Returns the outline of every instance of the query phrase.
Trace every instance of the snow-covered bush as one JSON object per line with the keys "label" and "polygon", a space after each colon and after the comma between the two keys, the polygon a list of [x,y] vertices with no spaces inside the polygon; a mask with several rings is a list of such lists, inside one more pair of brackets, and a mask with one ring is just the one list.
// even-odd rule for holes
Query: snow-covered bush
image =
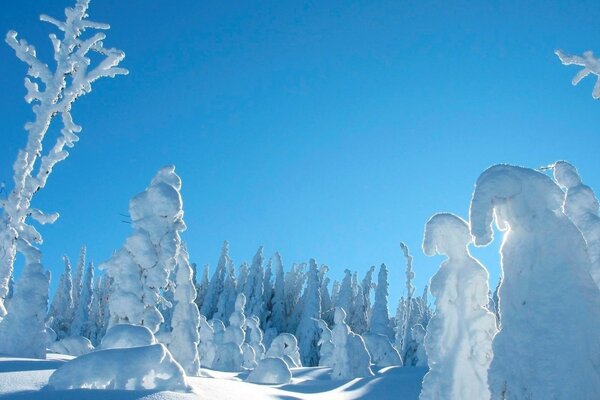
{"label": "snow-covered bush", "polygon": [[154,335],[148,328],[144,326],[124,324],[120,324],[114,326],[108,330],[106,334],[102,339],[101,343],[97,348],[103,350],[108,349],[131,348],[151,345],[158,343]]}
{"label": "snow-covered bush", "polygon": [[332,331],[332,341],[334,345],[332,372],[331,379],[338,380],[347,380],[362,377],[372,376],[373,373],[370,367],[371,360],[362,337],[352,332],[345,321],[346,315],[345,311],[341,307],[336,307],[335,311],[334,320],[335,324]]}
{"label": "snow-covered bush", "polygon": [[277,385],[280,384],[287,384],[291,382],[292,375],[287,363],[280,358],[267,357],[259,361],[257,367],[252,371],[251,371],[246,380],[252,383]]}
{"label": "snow-covered bush", "polygon": [[48,350],[55,353],[76,356],[80,356],[89,353],[94,350],[94,347],[89,339],[81,336],[70,336],[55,342],[51,344],[48,348]]}
{"label": "snow-covered bush", "polygon": [[273,341],[266,355],[267,357],[282,358],[290,368],[302,367],[298,346],[298,341],[294,335],[287,333],[280,333]]}
{"label": "snow-covered bush", "polygon": [[378,367],[399,366],[403,365],[402,360],[397,350],[394,348],[387,335],[371,333],[367,333],[362,336],[366,346],[367,350],[371,357],[371,363]]}
{"label": "snow-covered bush", "polygon": [[76,358],[59,367],[49,378],[48,388],[58,390],[83,389],[142,390],[190,391],[184,370],[173,358],[164,345],[160,344],[131,348],[100,350]]}
{"label": "snow-covered bush", "polygon": [[581,80],[591,74],[596,75],[597,79],[591,96],[595,99],[600,99],[600,60],[594,56],[592,51],[587,51],[583,53],[583,56],[573,56],[564,54],[561,50],[556,50],[555,53],[559,58],[563,65],[575,65],[583,67],[575,76],[572,81],[572,83],[575,87]]}
{"label": "snow-covered bush", "polygon": [[600,292],[589,274],[590,261],[582,234],[561,210],[564,194],[549,177],[533,170],[509,165],[496,165],[483,172],[477,181],[470,208],[471,233],[474,237],[476,245],[485,246],[493,240],[492,221],[504,234],[501,250],[503,279],[499,290],[501,327],[493,342],[493,356],[488,379],[493,399],[586,399],[595,397],[600,391],[600,336],[595,333],[600,331]]}
{"label": "snow-covered bush", "polygon": [[428,326],[425,342],[429,365],[429,371],[424,378],[420,399],[424,400],[445,398],[450,399],[488,399],[490,395],[487,380],[487,373],[492,357],[492,340],[496,332],[496,323],[494,315],[487,310],[488,296],[488,274],[485,268],[469,254],[468,246],[472,241],[468,224],[462,219],[452,214],[441,213],[434,216],[426,223],[423,244],[423,252],[430,257],[439,254],[447,256],[437,273],[432,277],[430,287],[435,298],[436,310]]}
{"label": "snow-covered bush", "polygon": [[129,209],[134,230],[125,243],[111,258],[100,266],[113,280],[113,288],[109,298],[110,320],[109,326],[125,323],[147,326],[152,332],[156,332],[164,319],[157,307],[162,300],[161,290],[167,286],[169,274],[174,270],[181,244],[179,233],[186,228],[183,218],[181,191],[181,180],[172,165],[159,170],[147,189],[133,198],[130,202]]}
{"label": "snow-covered bush", "polygon": [[553,166],[555,180],[566,192],[563,205],[563,211],[573,222],[582,233],[587,244],[591,265],[590,272],[597,286],[600,287],[600,204],[592,189],[583,183],[576,168],[572,165],[565,161],[558,161]]}

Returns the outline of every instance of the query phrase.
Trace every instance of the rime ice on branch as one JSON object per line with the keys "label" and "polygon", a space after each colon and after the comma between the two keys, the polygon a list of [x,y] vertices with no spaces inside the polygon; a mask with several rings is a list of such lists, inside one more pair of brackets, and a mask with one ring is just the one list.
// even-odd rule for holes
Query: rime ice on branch
{"label": "rime ice on branch", "polygon": [[[14,49],[17,57],[29,66],[25,83],[27,91],[25,101],[33,104],[34,120],[26,124],[27,138],[26,148],[20,150],[14,165],[14,187],[6,199],[0,201],[3,210],[0,240],[0,299],[6,297],[17,251],[27,253],[26,249],[42,243],[42,237],[28,221],[29,217],[41,224],[52,223],[59,217],[57,213],[47,215],[30,206],[35,193],[44,187],[55,165],[66,158],[69,154],[66,148],[72,148],[77,141],[81,127],[74,123],[70,112],[73,104],[78,97],[90,92],[92,83],[101,78],[128,74],[127,69],[117,67],[125,56],[124,52],[113,48],[104,48],[105,33],[99,31],[88,37],[82,37],[86,30],[106,30],[111,27],[107,24],[94,22],[87,19],[89,0],[77,0],[75,7],[65,9],[66,21],[59,21],[43,14],[39,19],[56,26],[63,34],[61,39],[54,33],[50,34],[56,65],[55,71],[37,57],[35,48],[23,39],[18,40],[16,31],[8,31],[5,41]],[[63,127],[54,145],[44,152],[43,144],[44,138],[53,119],[60,116]],[[95,65],[87,54],[97,53],[102,59]],[[0,314],[5,315],[4,306],[0,303]]]}
{"label": "rime ice on branch", "polygon": [[595,58],[592,51],[587,51],[583,53],[583,56],[572,56],[564,54],[561,50],[556,50],[555,53],[559,58],[563,65],[575,65],[583,67],[575,76],[572,81],[572,85],[577,85],[581,80],[591,74],[597,75],[597,80],[592,93],[592,97],[595,99],[600,99],[600,59]]}

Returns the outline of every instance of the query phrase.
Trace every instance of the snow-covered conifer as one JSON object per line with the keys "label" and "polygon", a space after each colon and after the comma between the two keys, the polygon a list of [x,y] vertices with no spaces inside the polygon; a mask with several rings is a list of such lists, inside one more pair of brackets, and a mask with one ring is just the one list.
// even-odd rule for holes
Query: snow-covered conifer
{"label": "snow-covered conifer", "polygon": [[371,360],[362,337],[352,332],[349,327],[345,322],[346,314],[342,308],[336,307],[334,318],[334,326],[332,332],[332,341],[334,345],[332,372],[332,379],[339,380],[348,380],[360,377],[372,376],[373,373],[370,367]]}
{"label": "snow-covered conifer", "polygon": [[224,371],[229,371],[234,372],[243,370],[242,366],[244,362],[244,356],[242,347],[245,341],[245,333],[244,329],[246,320],[244,312],[246,303],[245,295],[241,292],[237,298],[235,305],[235,310],[231,315],[229,319],[229,326],[225,329],[222,339],[216,337],[220,331],[213,321],[213,327],[215,330],[215,340],[218,346],[218,352],[213,363],[213,368]]}
{"label": "snow-covered conifer", "polygon": [[302,364],[305,366],[317,366],[319,358],[318,350],[319,332],[319,328],[315,320],[320,319],[321,315],[321,301],[317,262],[310,258],[307,276],[307,284],[303,296],[303,311],[296,331]]}
{"label": "snow-covered conifer", "polygon": [[577,169],[572,165],[565,161],[558,161],[553,165],[555,181],[566,191],[563,206],[563,211],[573,222],[581,232],[587,244],[591,265],[590,273],[596,284],[600,289],[600,204],[592,189],[583,183]]}
{"label": "snow-covered conifer", "polygon": [[[198,283],[195,276],[194,281],[196,284],[197,293],[195,302],[197,306],[199,311],[201,310],[205,298],[208,291],[209,283],[209,266],[207,263],[203,268],[201,280]],[[197,271],[196,264],[192,264],[194,272]]]}
{"label": "snow-covered conifer", "polygon": [[393,340],[393,333],[390,322],[388,310],[388,271],[386,265],[382,264],[379,271],[378,278],[378,282],[376,287],[375,298],[371,319],[370,332],[376,334],[382,334]]}
{"label": "snow-covered conifer", "polygon": [[187,375],[194,376],[199,375],[200,363],[198,352],[199,336],[198,332],[199,324],[199,313],[197,307],[194,302],[196,295],[195,286],[192,280],[192,271],[189,262],[189,256],[185,246],[182,246],[178,255],[175,276],[174,303],[171,324],[171,329],[168,348],[177,362],[179,362],[184,369]]}
{"label": "snow-covered conifer", "polygon": [[70,331],[70,327],[73,320],[74,314],[72,292],[71,264],[67,256],[63,257],[65,265],[64,273],[61,275],[59,283],[49,309],[48,317],[48,321],[50,321],[50,326],[56,333],[59,340],[68,336]]}
{"label": "snow-covered conifer", "polygon": [[[434,216],[426,223],[423,244],[423,252],[430,257],[439,254],[447,257],[431,280],[431,290],[436,299],[436,310],[429,324],[425,342],[425,346],[429,362],[429,371],[424,379],[420,399],[486,399],[490,397],[487,380],[487,371],[492,358],[492,340],[496,332],[495,316],[486,309],[488,298],[488,272],[469,252],[468,247],[472,240],[467,222],[453,214],[441,213]],[[413,327],[413,333],[419,338],[418,332]]]}
{"label": "snow-covered conifer", "polygon": [[363,291],[364,301],[365,307],[367,311],[367,325],[370,325],[371,315],[372,311],[371,296],[371,291],[375,286],[373,282],[373,274],[375,270],[375,266],[371,266],[365,275],[361,283],[361,286]]}
{"label": "snow-covered conifer", "polygon": [[230,315],[234,312],[237,295],[237,285],[236,283],[234,266],[232,260],[228,258],[225,270],[225,276],[222,290],[217,303],[217,310],[213,316],[214,319],[218,319],[222,321],[228,319]]}
{"label": "snow-covered conifer", "polygon": [[175,267],[181,244],[179,233],[187,228],[183,220],[182,200],[180,195],[181,181],[172,165],[159,170],[146,190],[135,196],[130,202],[129,208],[134,231],[126,240],[122,248],[115,253],[109,260],[100,266],[112,280],[113,286],[109,300],[110,314],[110,326],[123,323],[142,325],[156,333],[164,319],[157,307],[162,301],[161,291],[167,286],[169,276]]}
{"label": "snow-covered conifer", "polygon": [[300,300],[306,276],[305,270],[306,264],[303,263],[299,264],[293,264],[291,270],[286,273],[284,285],[286,317],[286,332],[295,332],[297,328],[301,314],[302,305]]}
{"label": "snow-covered conifer", "polygon": [[199,358],[203,368],[213,368],[213,363],[216,357],[217,351],[218,351],[215,340],[215,333],[211,324],[207,321],[205,316],[201,315],[199,317],[199,337],[198,350]]}
{"label": "snow-covered conifer", "polygon": [[81,296],[83,288],[83,284],[84,276],[86,268],[86,257],[87,249],[85,245],[83,245],[80,250],[78,262],[73,275],[73,287],[72,291],[73,301],[73,307],[76,311],[79,305],[79,300]]}
{"label": "snow-covered conifer", "polygon": [[368,329],[367,314],[367,308],[365,302],[365,297],[363,293],[363,289],[361,285],[357,284],[357,274],[353,273],[353,292],[352,299],[353,301],[351,311],[349,315],[348,322],[349,325],[354,332],[358,334],[362,334]]}
{"label": "snow-covered conifer", "polygon": [[[32,277],[39,275],[40,282],[44,280],[45,274],[35,246],[42,243],[42,236],[30,222],[30,218],[40,224],[52,224],[58,219],[58,213],[46,214],[31,206],[34,195],[44,188],[55,166],[69,156],[68,148],[72,148],[79,139],[77,135],[82,128],[74,123],[71,113],[73,103],[81,96],[91,91],[92,83],[101,78],[127,74],[127,70],[117,67],[126,55],[122,51],[102,46],[107,35],[99,31],[87,39],[81,36],[87,30],[108,30],[110,25],[87,20],[89,0],[77,0],[74,7],[65,9],[66,21],[59,21],[46,15],[40,16],[40,20],[56,26],[64,34],[61,39],[55,33],[50,34],[54,55],[53,71],[46,62],[39,59],[35,48],[25,40],[17,38],[17,32],[10,30],[6,36],[6,42],[15,52],[17,57],[29,66],[25,83],[27,91],[25,101],[33,104],[34,121],[26,123],[27,145],[19,151],[13,167],[13,188],[6,199],[0,200],[3,211],[0,221],[0,318],[7,314],[2,302],[7,294],[17,252],[23,254],[27,262],[35,263],[25,275]],[[53,145],[44,147],[46,134],[56,116],[61,118],[62,128]],[[30,304],[41,306],[48,301],[46,292],[46,300]],[[16,321],[21,316],[15,315],[8,321]],[[47,311],[40,308],[34,312],[38,314]],[[30,329],[38,329],[34,323]],[[99,62],[93,62],[99,57]]]}
{"label": "snow-covered conifer", "polygon": [[350,270],[346,269],[344,272],[344,277],[341,283],[335,306],[343,309],[347,314],[351,312],[354,303],[353,298],[354,297],[352,279],[352,274]]}
{"label": "snow-covered conifer", "polygon": [[263,295],[264,275],[264,270],[263,265],[264,259],[262,246],[260,246],[255,255],[249,271],[248,277],[244,284],[243,292],[246,298],[246,306],[245,313],[248,315],[256,315],[264,326],[266,319],[266,313]]}
{"label": "snow-covered conifer", "polygon": [[275,278],[274,291],[272,303],[272,315],[271,317],[272,325],[277,331],[279,333],[284,331],[286,327],[286,317],[285,298],[284,289],[285,285],[283,267],[280,254],[277,252],[273,257],[273,266],[275,270]]}
{"label": "snow-covered conifer", "polygon": [[229,252],[229,242],[224,241],[217,267],[210,281],[200,312],[209,320],[213,318],[213,316],[217,311],[218,301],[223,289],[224,282],[227,266],[230,261]]}
{"label": "snow-covered conifer", "polygon": [[319,353],[319,366],[332,366],[333,364],[334,346],[332,340],[332,332],[325,321],[321,319],[315,320],[320,331],[320,335],[318,343]]}
{"label": "snow-covered conifer", "polygon": [[325,320],[329,324],[333,324],[333,316],[334,312],[331,298],[328,287],[329,286],[330,278],[326,276],[330,268],[326,265],[322,265],[319,270],[319,279],[321,302],[321,318]]}
{"label": "snow-covered conifer", "polygon": [[260,327],[260,320],[254,315],[253,315],[246,319],[246,325],[247,329],[246,340],[248,344],[254,351],[255,358],[256,362],[260,361],[265,357],[266,351],[265,347],[263,343],[263,333]]}
{"label": "snow-covered conifer", "polygon": [[[600,292],[588,272],[590,261],[582,234],[562,211],[564,194],[550,178],[534,170],[508,165],[496,165],[483,172],[477,181],[470,208],[471,233],[477,246],[485,246],[493,240],[492,222],[505,233],[500,252],[503,279],[499,290],[501,327],[493,342],[494,357],[490,366],[488,380],[493,399],[519,399],[523,398],[542,399],[589,399],[591,394],[600,393],[600,371],[597,364],[600,359],[600,336],[595,333],[600,331]],[[566,342],[577,346],[565,346]]]}
{"label": "snow-covered conifer", "polygon": [[94,265],[90,262],[86,270],[83,281],[83,286],[81,296],[79,300],[78,307],[75,311],[73,322],[71,326],[70,333],[71,336],[82,336],[89,338],[92,330],[91,325],[95,323],[95,321],[91,321],[90,317],[92,309],[93,299]]}

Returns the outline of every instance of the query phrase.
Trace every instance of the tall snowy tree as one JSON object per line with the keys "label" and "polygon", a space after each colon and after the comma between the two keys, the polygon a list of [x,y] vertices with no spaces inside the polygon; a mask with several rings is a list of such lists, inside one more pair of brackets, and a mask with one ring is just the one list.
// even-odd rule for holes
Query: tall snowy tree
{"label": "tall snowy tree", "polygon": [[319,274],[317,264],[314,259],[310,259],[306,286],[303,296],[303,311],[296,331],[302,364],[305,366],[317,366],[319,360],[318,343],[320,335],[320,329],[316,321],[321,317],[321,304],[320,287],[318,275]]}
{"label": "tall snowy tree", "polygon": [[584,399],[593,397],[600,392],[600,336],[595,333],[600,331],[600,293],[589,273],[590,261],[582,234],[562,210],[564,193],[548,176],[530,169],[508,165],[496,165],[483,172],[477,180],[470,207],[470,227],[477,246],[486,246],[493,240],[492,224],[494,219],[499,230],[505,232],[500,252],[503,279],[499,290],[501,327],[493,342],[494,357],[489,370],[489,385],[493,399]]}
{"label": "tall snowy tree", "polygon": [[245,294],[246,300],[246,306],[245,313],[248,315],[254,315],[258,317],[264,327],[265,319],[265,307],[263,295],[264,274],[263,261],[264,263],[263,248],[261,245],[255,255],[249,271],[248,277],[244,283],[243,293]]}
{"label": "tall snowy tree", "polygon": [[297,328],[301,311],[301,303],[300,299],[305,280],[306,281],[305,264],[293,264],[291,270],[286,273],[284,285],[286,318],[286,332],[295,332]]}
{"label": "tall snowy tree", "polygon": [[345,322],[346,313],[343,309],[338,307],[335,311],[334,320],[334,326],[332,332],[332,342],[334,346],[332,357],[332,379],[337,380],[348,380],[360,377],[365,377],[372,376],[373,373],[370,367],[371,359],[364,342],[360,335],[353,333]]}
{"label": "tall snowy tree", "polygon": [[84,276],[86,268],[86,254],[87,250],[85,245],[81,247],[78,261],[73,277],[73,306],[75,311],[79,305],[79,300],[81,296],[83,288],[83,284]]}
{"label": "tall snowy tree", "polygon": [[264,321],[260,321],[262,326],[265,328],[271,324],[272,302],[274,293],[274,289],[272,279],[272,260],[269,260],[264,272],[263,285],[263,295]]}
{"label": "tall snowy tree", "polygon": [[354,295],[353,291],[352,274],[350,270],[346,269],[344,272],[344,277],[341,283],[338,296],[337,297],[336,307],[340,307],[345,311],[347,316],[352,310],[353,306],[353,299]]}
{"label": "tall snowy tree", "polygon": [[168,279],[176,264],[181,245],[179,233],[186,229],[183,219],[181,192],[181,180],[172,165],[159,170],[146,190],[135,196],[130,202],[129,208],[134,231],[126,240],[124,245],[106,262],[100,266],[113,280],[113,287],[109,301],[110,313],[110,326],[122,323],[142,325],[156,333],[164,319],[157,307],[162,300],[161,293],[168,283]]}
{"label": "tall snowy tree", "polygon": [[83,336],[89,338],[91,331],[91,324],[95,323],[89,319],[92,311],[93,297],[94,267],[93,263],[90,262],[84,276],[82,293],[76,310],[75,311],[73,322],[70,331],[71,336]]}
{"label": "tall snowy tree", "polygon": [[222,291],[220,293],[217,305],[217,312],[213,316],[214,319],[218,319],[222,321],[227,321],[229,317],[234,311],[237,295],[237,291],[234,266],[232,261],[228,258],[227,262],[224,282]]}
{"label": "tall snowy tree", "polygon": [[199,337],[199,313],[197,307],[194,302],[196,295],[195,285],[192,279],[192,270],[189,263],[189,256],[187,250],[182,245],[177,258],[177,266],[175,272],[174,304],[171,325],[171,329],[168,347],[173,356],[181,365],[188,376],[198,376],[200,371],[200,361],[198,353]]}
{"label": "tall snowy tree", "polygon": [[273,266],[275,270],[275,276],[274,293],[272,303],[272,325],[276,328],[278,333],[280,333],[284,331],[286,327],[286,317],[285,296],[284,292],[285,284],[282,260],[280,255],[277,251],[273,257]]}
{"label": "tall snowy tree", "polygon": [[59,340],[68,336],[70,331],[70,327],[73,321],[74,313],[72,291],[73,289],[71,273],[71,265],[68,257],[64,255],[63,259],[65,264],[65,272],[61,275],[59,283],[49,309],[48,318],[50,322],[50,326],[56,333]]}
{"label": "tall snowy tree", "polygon": [[361,285],[357,284],[357,274],[354,272],[352,282],[352,300],[353,300],[349,316],[349,325],[354,332],[361,335],[368,329],[367,314],[367,307],[365,303],[365,297],[363,293],[363,289]]}
{"label": "tall snowy tree", "polygon": [[319,272],[319,278],[321,301],[321,311],[322,319],[329,324],[333,325],[333,316],[334,312],[331,297],[328,289],[330,278],[326,276],[330,268],[325,265],[321,265]]}
{"label": "tall snowy tree", "polygon": [[[5,344],[10,345],[12,341],[31,346],[29,350],[21,345],[15,345],[10,353],[44,357],[43,343],[37,341],[44,336],[44,322],[48,300],[48,276],[41,263],[41,252],[35,247],[43,242],[41,235],[29,221],[30,218],[41,224],[54,223],[59,213],[47,214],[31,206],[34,195],[44,188],[56,164],[67,158],[69,154],[66,148],[72,148],[77,141],[81,127],[74,123],[70,112],[75,101],[79,97],[90,92],[92,83],[98,79],[128,73],[125,69],[116,67],[125,56],[121,50],[103,48],[104,33],[97,33],[88,38],[81,38],[84,32],[91,29],[106,30],[110,26],[86,20],[89,0],[77,0],[75,7],[65,9],[66,21],[59,21],[43,14],[39,20],[55,25],[64,35],[60,38],[54,34],[49,35],[54,49],[55,71],[37,57],[35,48],[23,39],[19,40],[15,31],[8,31],[6,41],[15,52],[17,57],[29,66],[25,83],[27,93],[24,100],[33,104],[34,120],[24,125],[27,132],[27,144],[19,152],[13,168],[13,178],[14,186],[7,198],[0,201],[3,212],[0,221],[0,318],[8,314],[3,303],[7,294],[17,252],[23,255],[25,263],[22,279],[32,279],[16,286],[14,296],[11,302],[16,308],[12,317],[3,319],[0,329]],[[55,117],[61,117],[62,127],[54,144],[44,151],[45,136]],[[21,314],[19,307],[28,302],[28,311]],[[91,62],[98,57],[102,60],[98,64]],[[31,297],[30,290],[36,290],[36,295]],[[89,52],[98,53],[90,59]]]}
{"label": "tall snowy tree", "polygon": [[[467,222],[453,214],[441,213],[434,216],[426,223],[423,244],[423,252],[430,257],[439,254],[447,257],[431,280],[431,290],[436,299],[436,310],[425,337],[425,345],[429,362],[429,371],[424,379],[420,400],[449,399],[453,400],[472,399],[490,399],[490,393],[487,380],[487,373],[492,357],[492,341],[496,331],[495,316],[486,309],[489,287],[487,270],[470,254],[468,247],[472,240]],[[413,331],[416,337],[420,337],[418,331]]]}
{"label": "tall snowy tree", "polygon": [[[201,310],[205,298],[208,291],[209,283],[209,266],[207,263],[202,270],[202,276],[198,283],[195,276],[194,281],[196,284],[197,294],[195,302],[197,306],[199,311]],[[192,264],[193,270],[196,271],[196,264]]]}
{"label": "tall snowy tree", "polygon": [[406,260],[406,300],[404,304],[405,308],[401,328],[399,331],[400,335],[400,348],[398,349],[406,366],[407,365],[412,365],[411,363],[414,347],[411,330],[413,326],[417,323],[415,316],[415,303],[413,298],[415,289],[411,282],[414,278],[414,273],[412,268],[413,258],[406,243],[400,243],[401,249]]}
{"label": "tall snowy tree", "polygon": [[386,265],[382,264],[379,271],[375,295],[375,299],[372,312],[370,328],[370,333],[386,335],[391,340],[393,340],[393,333],[390,322],[388,308],[388,271]]}
{"label": "tall snowy tree", "polygon": [[208,320],[212,319],[214,314],[217,310],[219,297],[222,293],[227,266],[230,260],[229,253],[229,242],[224,241],[219,259],[216,270],[213,274],[200,311]]}

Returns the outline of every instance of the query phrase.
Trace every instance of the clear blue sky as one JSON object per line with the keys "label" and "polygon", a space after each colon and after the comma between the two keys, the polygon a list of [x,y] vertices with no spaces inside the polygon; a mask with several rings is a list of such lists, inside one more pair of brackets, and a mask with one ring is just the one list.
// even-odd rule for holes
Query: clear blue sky
{"label": "clear blue sky", "polygon": [[[279,249],[287,265],[313,257],[332,268],[332,278],[340,278],[345,267],[364,273],[371,264],[388,263],[393,303],[403,291],[403,260],[397,243],[405,240],[413,250],[419,292],[442,260],[424,257],[420,250],[423,225],[434,212],[450,210],[466,218],[472,186],[481,171],[495,163],[504,162],[536,167],[564,158],[577,165],[586,182],[600,191],[600,103],[591,99],[592,78],[573,88],[569,82],[578,69],[563,67],[552,52],[556,47],[575,54],[595,48],[600,54],[599,1],[544,1],[460,2],[450,1],[242,2],[94,0],[90,11],[93,19],[112,24],[106,44],[124,49],[130,76],[98,82],[91,93],[76,103],[72,114],[85,131],[71,156],[57,167],[46,188],[35,200],[36,207],[62,213],[56,225],[44,227],[44,263],[57,277],[62,269],[61,254],[76,258],[79,246],[86,242],[92,261],[105,261],[131,231],[119,213],[126,213],[129,198],[145,188],[158,167],[173,163],[182,177],[187,240],[193,261],[215,265],[223,239],[229,240],[235,263],[251,259],[258,246],[263,244],[268,255]],[[33,117],[22,84],[26,68],[7,45],[0,45],[0,107],[0,179],[10,181],[12,161],[25,140],[23,125]],[[52,27],[37,20],[42,12],[59,18],[68,1],[21,0],[2,3],[0,32],[14,29],[36,46],[40,55],[50,60],[48,33]],[[477,252],[496,280],[498,266],[497,246]]]}

